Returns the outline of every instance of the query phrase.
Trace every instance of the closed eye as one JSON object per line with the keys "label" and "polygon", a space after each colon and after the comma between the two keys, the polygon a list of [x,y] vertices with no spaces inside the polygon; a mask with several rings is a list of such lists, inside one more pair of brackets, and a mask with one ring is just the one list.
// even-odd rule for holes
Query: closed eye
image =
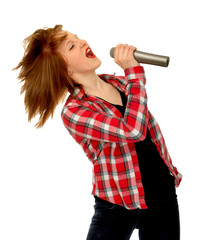
{"label": "closed eye", "polygon": [[72,50],[73,49],[75,45],[73,44],[72,44],[69,49],[70,50]]}
{"label": "closed eye", "polygon": [[[67,43],[67,45],[70,45],[69,50],[71,50],[75,47],[75,43],[74,42],[76,42],[76,40],[73,39],[73,41],[74,41],[71,46],[70,44],[72,41],[70,39]],[[74,35],[74,37],[75,39],[79,39],[77,35]]]}

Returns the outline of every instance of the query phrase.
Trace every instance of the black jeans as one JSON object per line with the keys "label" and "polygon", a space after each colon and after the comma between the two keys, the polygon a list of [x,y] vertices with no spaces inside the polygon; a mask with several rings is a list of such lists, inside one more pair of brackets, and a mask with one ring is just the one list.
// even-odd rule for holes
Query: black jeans
{"label": "black jeans", "polygon": [[139,229],[139,240],[180,240],[180,226],[178,204],[176,196],[173,199],[164,201],[160,204],[155,207],[144,209],[128,210],[121,206],[116,205],[108,202],[96,197],[95,202],[95,213],[92,219],[87,238],[86,240],[129,240],[131,236],[134,229]]}

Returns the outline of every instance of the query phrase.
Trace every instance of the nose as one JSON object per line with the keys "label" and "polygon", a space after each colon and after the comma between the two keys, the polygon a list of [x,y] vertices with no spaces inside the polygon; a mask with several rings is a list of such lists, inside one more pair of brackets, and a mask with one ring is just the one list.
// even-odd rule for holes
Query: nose
{"label": "nose", "polygon": [[85,40],[80,40],[80,48],[84,47],[87,43],[87,41]]}

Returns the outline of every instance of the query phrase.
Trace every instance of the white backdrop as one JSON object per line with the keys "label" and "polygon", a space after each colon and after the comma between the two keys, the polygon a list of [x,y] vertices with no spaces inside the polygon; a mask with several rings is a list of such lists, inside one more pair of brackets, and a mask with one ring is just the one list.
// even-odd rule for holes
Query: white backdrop
{"label": "white backdrop", "polygon": [[[60,114],[62,106],[58,106],[53,119],[48,121],[42,129],[36,130],[34,126],[35,122],[28,123],[24,108],[23,97],[19,94],[21,85],[16,78],[18,73],[10,70],[20,61],[23,54],[22,40],[39,28],[46,27],[53,27],[57,24],[62,24],[64,29],[77,34],[88,41],[97,56],[102,60],[102,64],[96,73],[106,73],[122,75],[123,71],[115,64],[109,54],[109,49],[119,43],[127,43],[136,46],[139,50],[158,54],[169,55],[171,60],[168,68],[144,65],[146,73],[149,107],[159,123],[165,138],[174,164],[183,175],[183,180],[177,191],[180,206],[181,228],[181,239],[207,239],[205,221],[207,212],[206,175],[206,107],[206,84],[207,80],[206,67],[207,43],[206,24],[206,2],[202,0],[193,1],[181,0],[168,1],[164,0],[136,0],[113,1],[79,0],[39,1],[8,0],[0,5],[1,31],[0,45],[1,49],[0,65],[1,71],[0,106],[1,111],[0,126],[0,240],[64,240],[69,239],[80,240],[85,239],[93,212],[93,198],[90,193],[92,189],[92,166],[79,146],[74,142],[61,122]],[[135,230],[131,239],[138,239],[138,231]]]}

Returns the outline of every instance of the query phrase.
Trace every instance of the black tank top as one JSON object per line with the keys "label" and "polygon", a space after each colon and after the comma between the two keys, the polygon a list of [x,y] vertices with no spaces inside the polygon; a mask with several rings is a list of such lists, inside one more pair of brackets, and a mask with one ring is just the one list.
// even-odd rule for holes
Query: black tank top
{"label": "black tank top", "polygon": [[[135,143],[136,152],[138,157],[138,162],[141,174],[141,178],[145,194],[145,201],[148,206],[154,206],[158,204],[162,204],[162,202],[170,199],[176,196],[175,185],[174,177],[170,173],[168,168],[161,157],[154,143],[152,142],[149,130],[147,128],[147,135],[145,139],[141,141]],[[123,92],[119,91],[122,98],[123,106],[117,105],[113,105],[124,115],[127,102],[127,98]]]}

